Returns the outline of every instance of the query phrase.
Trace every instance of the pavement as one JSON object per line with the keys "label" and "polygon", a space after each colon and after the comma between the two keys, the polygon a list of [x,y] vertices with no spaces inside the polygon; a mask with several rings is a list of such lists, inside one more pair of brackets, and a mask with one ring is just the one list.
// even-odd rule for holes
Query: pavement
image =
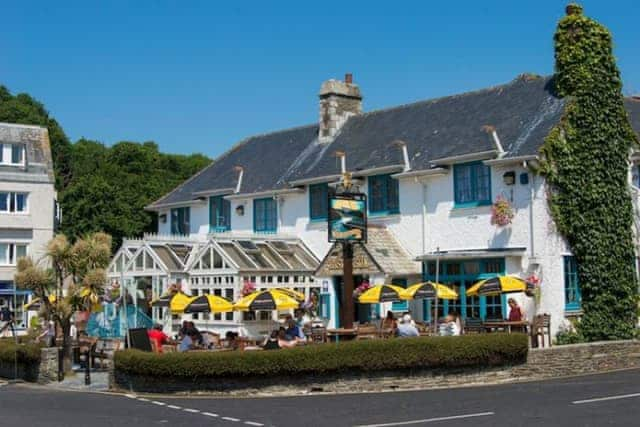
{"label": "pavement", "polygon": [[162,425],[179,426],[329,426],[333,427],[348,426],[379,427],[406,426],[573,426],[638,425],[640,417],[640,370],[629,370],[602,374],[556,380],[501,385],[420,391],[337,395],[311,395],[295,397],[261,398],[228,398],[131,395],[66,391],[24,384],[7,384],[0,387],[0,426],[89,426],[93,427],[133,425],[137,427]]}

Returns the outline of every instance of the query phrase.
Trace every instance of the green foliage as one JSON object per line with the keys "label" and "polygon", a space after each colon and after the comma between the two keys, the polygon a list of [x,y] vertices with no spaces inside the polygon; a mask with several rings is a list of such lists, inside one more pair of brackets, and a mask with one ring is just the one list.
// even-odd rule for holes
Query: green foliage
{"label": "green foliage", "polygon": [[115,371],[129,375],[172,379],[204,378],[213,380],[227,378],[274,377],[312,375],[328,375],[345,372],[351,373],[405,369],[484,367],[524,363],[528,350],[528,337],[523,334],[483,334],[456,337],[439,337],[356,341],[334,344],[315,345],[285,350],[270,351],[173,353],[163,354],[150,353],[133,350],[120,351],[115,354],[114,365]]}
{"label": "green foliage", "polygon": [[611,35],[607,29],[593,20],[582,15],[582,8],[571,4],[567,9],[568,15],[559,22],[555,38],[556,75],[555,80],[557,94],[568,98],[564,115],[559,125],[551,131],[541,150],[542,156],[541,172],[545,175],[551,190],[549,204],[559,231],[564,235],[577,261],[584,316],[578,326],[578,333],[587,340],[627,339],[632,337],[636,319],[637,287],[634,270],[633,215],[628,185],[628,159],[633,145],[637,143],[623,105],[622,83],[613,53]]}
{"label": "green foliage", "polygon": [[13,338],[4,338],[0,340],[0,362],[10,363],[14,363],[17,351],[17,359],[18,363],[31,364],[36,364],[40,362],[41,354],[41,345],[33,343],[20,343],[16,344]]}
{"label": "green foliage", "polygon": [[64,211],[62,229],[67,235],[77,237],[96,231],[103,231],[113,236],[114,248],[119,246],[124,237],[138,236],[147,231],[156,231],[155,214],[144,211],[144,207],[168,192],[211,162],[202,155],[181,156],[160,153],[156,144],[151,142],[140,144],[129,142],[120,142],[109,148],[97,142],[80,139],[73,147],[73,179],[62,194],[61,201]]}
{"label": "green foliage", "polygon": [[6,87],[0,85],[0,122],[4,122],[22,124],[39,125],[47,128],[51,145],[52,156],[56,178],[56,187],[59,191],[64,188],[71,178],[71,156],[72,146],[62,128],[55,119],[51,117],[43,105],[29,95],[24,93],[18,94],[14,96],[8,91]]}
{"label": "green foliage", "polygon": [[582,343],[586,341],[582,334],[576,331],[564,330],[557,333],[555,343],[557,345],[562,345],[575,344]]}

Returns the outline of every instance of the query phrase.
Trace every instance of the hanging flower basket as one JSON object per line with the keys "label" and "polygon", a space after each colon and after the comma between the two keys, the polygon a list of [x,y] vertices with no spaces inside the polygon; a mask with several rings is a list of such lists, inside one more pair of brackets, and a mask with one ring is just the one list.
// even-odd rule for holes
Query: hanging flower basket
{"label": "hanging flower basket", "polygon": [[496,226],[503,227],[511,224],[515,214],[511,205],[504,197],[498,196],[496,200],[492,206],[491,224]]}
{"label": "hanging flower basket", "polygon": [[249,295],[254,292],[255,292],[256,288],[254,284],[252,282],[246,281],[245,280],[243,287],[241,291],[241,293],[243,297]]}
{"label": "hanging flower basket", "polygon": [[353,296],[356,298],[363,294],[365,291],[371,288],[371,286],[368,281],[365,281],[355,289],[353,293]]}

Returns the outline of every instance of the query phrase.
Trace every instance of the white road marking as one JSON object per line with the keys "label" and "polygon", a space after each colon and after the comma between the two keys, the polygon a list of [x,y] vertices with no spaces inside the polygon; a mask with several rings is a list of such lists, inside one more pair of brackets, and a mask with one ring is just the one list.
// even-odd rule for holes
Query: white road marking
{"label": "white road marking", "polygon": [[634,394],[619,395],[615,396],[611,396],[599,398],[595,398],[575,401],[571,402],[574,404],[582,404],[603,401],[616,400],[629,398],[640,397],[640,393],[632,393]]}
{"label": "white road marking", "polygon": [[179,406],[173,405],[167,405],[168,409],[169,408],[178,410],[183,409]]}
{"label": "white road marking", "polygon": [[125,394],[125,398],[126,397],[133,399],[136,399],[137,397],[136,395],[130,394]]}
{"label": "white road marking", "polygon": [[136,398],[140,401],[146,402],[150,402],[150,400],[145,398]]}
{"label": "white road marking", "polygon": [[213,417],[219,417],[219,415],[214,413],[206,412],[202,412],[203,415]]}
{"label": "white road marking", "polygon": [[249,421],[245,421],[244,424],[251,425],[251,426],[255,426],[260,427],[265,425],[260,423]]}
{"label": "white road marking", "polygon": [[155,401],[150,402],[156,405],[162,406],[166,406],[167,404],[163,402]]}
{"label": "white road marking", "polygon": [[236,418],[228,417],[222,417],[221,419],[228,421],[237,422],[241,421],[240,420]]}
{"label": "white road marking", "polygon": [[433,418],[416,420],[400,422],[377,424],[361,425],[355,427],[386,427],[397,426],[426,423],[442,421],[453,420],[494,415],[494,412],[484,412],[480,413],[476,413],[444,417]]}
{"label": "white road marking", "polygon": [[182,409],[186,412],[194,413],[198,413],[201,411],[194,409],[186,408]]}

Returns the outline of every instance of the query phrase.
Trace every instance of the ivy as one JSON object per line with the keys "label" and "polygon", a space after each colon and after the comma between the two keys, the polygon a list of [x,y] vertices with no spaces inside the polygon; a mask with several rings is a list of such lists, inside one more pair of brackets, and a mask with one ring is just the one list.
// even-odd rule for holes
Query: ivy
{"label": "ivy", "polygon": [[550,210],[560,233],[565,237],[578,264],[578,276],[581,288],[583,316],[578,326],[579,334],[588,340],[628,339],[634,336],[638,295],[634,264],[635,255],[632,230],[633,213],[628,181],[629,155],[637,140],[623,104],[622,83],[612,50],[612,37],[606,27],[583,15],[581,6],[572,4],[567,7],[567,15],[560,20],[554,39],[556,64],[555,85],[558,96],[567,98],[567,102],[563,118],[547,137],[541,151],[541,171],[545,176],[550,189],[549,202]]}

